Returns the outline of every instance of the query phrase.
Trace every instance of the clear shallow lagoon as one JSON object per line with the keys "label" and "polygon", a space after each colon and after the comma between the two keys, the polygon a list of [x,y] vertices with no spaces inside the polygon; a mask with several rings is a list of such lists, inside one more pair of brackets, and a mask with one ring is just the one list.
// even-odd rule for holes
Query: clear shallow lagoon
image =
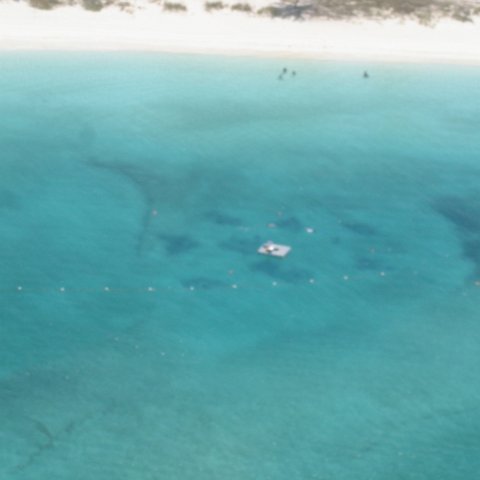
{"label": "clear shallow lagoon", "polygon": [[[480,187],[480,68],[471,67],[341,64],[306,61],[181,56],[70,53],[66,54],[3,54],[0,58],[0,339],[0,477],[9,480],[217,480],[336,480],[475,479],[480,468],[480,286]],[[256,247],[267,239],[294,246],[291,255],[283,261],[257,256]],[[276,80],[283,66],[297,70],[297,76]],[[368,81],[360,76],[366,67],[372,75]]]}

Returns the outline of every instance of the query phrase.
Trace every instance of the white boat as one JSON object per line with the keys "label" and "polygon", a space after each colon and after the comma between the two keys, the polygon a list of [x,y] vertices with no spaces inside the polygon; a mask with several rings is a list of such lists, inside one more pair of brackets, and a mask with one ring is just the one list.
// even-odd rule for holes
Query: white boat
{"label": "white boat", "polygon": [[269,256],[279,257],[282,258],[288,255],[291,250],[291,247],[286,245],[277,244],[271,241],[268,241],[260,246],[257,251],[261,254]]}

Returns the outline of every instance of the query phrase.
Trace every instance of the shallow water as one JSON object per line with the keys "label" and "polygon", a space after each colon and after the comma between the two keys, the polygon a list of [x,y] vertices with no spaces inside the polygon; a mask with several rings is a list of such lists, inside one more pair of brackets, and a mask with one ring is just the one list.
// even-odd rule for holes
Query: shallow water
{"label": "shallow water", "polygon": [[[479,68],[471,67],[342,64],[306,61],[287,62],[298,74],[277,80],[285,61],[218,57],[71,53],[67,54],[3,54],[0,58],[0,261],[3,269],[0,278],[0,477],[16,480],[73,479],[337,479],[475,479],[480,466],[479,348],[480,264],[480,125]],[[292,245],[292,253],[284,260],[260,257],[255,250],[267,239]],[[361,78],[366,67],[371,79]]]}

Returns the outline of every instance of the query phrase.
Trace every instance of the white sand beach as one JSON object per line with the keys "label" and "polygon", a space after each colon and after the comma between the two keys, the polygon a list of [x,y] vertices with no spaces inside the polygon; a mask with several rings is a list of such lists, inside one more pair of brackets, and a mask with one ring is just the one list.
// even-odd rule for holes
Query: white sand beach
{"label": "white sand beach", "polygon": [[206,12],[201,1],[190,0],[188,12],[176,13],[165,12],[159,5],[148,3],[137,3],[135,8],[129,12],[111,6],[98,12],[87,11],[78,6],[60,7],[46,11],[33,8],[24,3],[5,1],[0,3],[0,51],[26,50],[124,50],[282,56],[306,56],[324,59],[339,59],[381,61],[398,61],[480,63],[480,22],[461,22],[453,20],[441,20],[433,26],[423,26],[414,20],[354,21],[312,20],[299,21],[271,18],[232,11]]}

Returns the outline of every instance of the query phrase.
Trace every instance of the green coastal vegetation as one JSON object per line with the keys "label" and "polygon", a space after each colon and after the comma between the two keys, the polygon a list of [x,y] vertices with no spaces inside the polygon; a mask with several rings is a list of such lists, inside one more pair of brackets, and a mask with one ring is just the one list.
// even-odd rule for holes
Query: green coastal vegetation
{"label": "green coastal vegetation", "polygon": [[178,12],[183,12],[187,11],[187,7],[182,3],[165,1],[163,2],[162,3],[163,8],[165,11]]}
{"label": "green coastal vegetation", "polygon": [[214,1],[208,2],[208,1],[203,5],[205,5],[205,9],[208,11],[217,10],[221,10],[225,8],[225,4],[223,2],[219,1]]}
{"label": "green coastal vegetation", "polygon": [[[305,20],[315,18],[338,20],[343,20],[363,18],[368,19],[378,19],[397,18],[414,19],[425,24],[431,24],[442,18],[450,18],[464,22],[470,22],[480,15],[480,3],[470,0],[279,0],[258,9],[248,2],[225,3],[221,1],[214,0],[204,2],[204,9],[209,12],[228,10],[243,13],[289,19]],[[47,10],[63,6],[79,4],[88,11],[99,11],[107,7],[116,7],[127,11],[134,12],[136,6],[134,1],[122,0],[23,0],[28,2],[32,7]],[[170,12],[184,12],[188,10],[188,6],[182,1],[152,0],[153,3]]]}
{"label": "green coastal vegetation", "polygon": [[253,11],[252,7],[247,3],[235,3],[229,8],[234,11],[246,12],[248,13]]}

